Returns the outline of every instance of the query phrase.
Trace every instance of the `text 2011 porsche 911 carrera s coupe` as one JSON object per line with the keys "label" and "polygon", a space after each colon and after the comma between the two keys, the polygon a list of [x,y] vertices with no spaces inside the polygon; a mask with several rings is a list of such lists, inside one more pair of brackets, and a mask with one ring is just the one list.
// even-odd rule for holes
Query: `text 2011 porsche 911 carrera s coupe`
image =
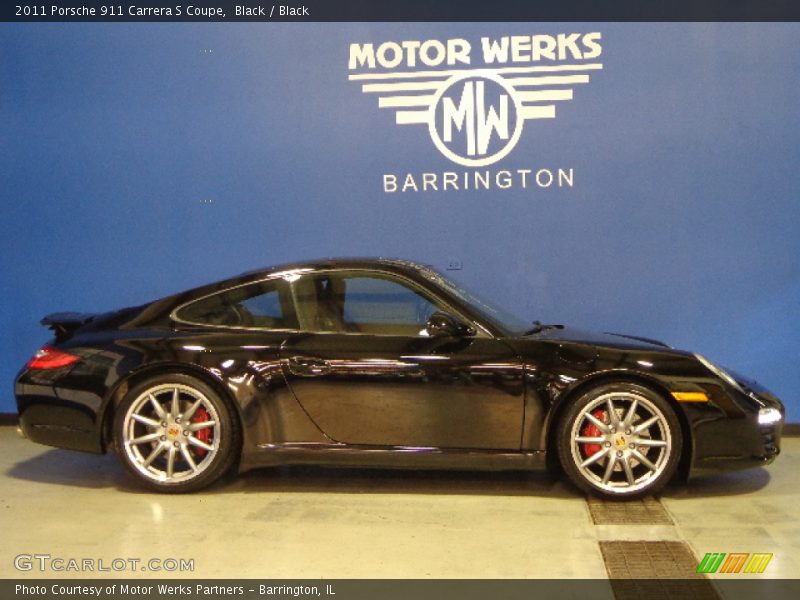
{"label": "text 2011 porsche 911 carrera s coupe", "polygon": [[676,350],[658,341],[618,334],[597,334],[520,320],[456,285],[432,269],[406,261],[381,259],[332,259],[263,269],[135,307],[102,314],[56,313],[42,319],[56,334],[19,373],[15,388],[22,434],[35,442],[100,454],[113,447],[125,468],[144,485],[158,491],[192,491],[208,485],[232,469],[292,463],[413,468],[525,469],[540,466],[560,469],[582,490],[617,498],[653,494],[674,476],[706,468],[736,468],[769,464],[779,452],[784,409],[777,398],[758,384],[692,353]]}

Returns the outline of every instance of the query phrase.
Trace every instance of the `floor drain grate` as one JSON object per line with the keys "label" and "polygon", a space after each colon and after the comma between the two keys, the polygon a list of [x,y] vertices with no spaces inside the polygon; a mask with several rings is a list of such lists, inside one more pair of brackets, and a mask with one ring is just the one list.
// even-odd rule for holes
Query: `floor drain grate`
{"label": "floor drain grate", "polygon": [[648,497],[642,499],[626,501],[610,500],[605,500],[597,498],[588,498],[587,502],[594,524],[599,525],[645,524],[652,525],[674,525],[673,521],[661,503],[654,498]]}
{"label": "floor drain grate", "polygon": [[599,543],[607,571],[616,600],[640,599],[645,598],[656,600],[690,597],[694,600],[720,600],[720,596],[709,580],[695,572],[698,562],[691,550],[684,542],[666,541],[611,541]]}

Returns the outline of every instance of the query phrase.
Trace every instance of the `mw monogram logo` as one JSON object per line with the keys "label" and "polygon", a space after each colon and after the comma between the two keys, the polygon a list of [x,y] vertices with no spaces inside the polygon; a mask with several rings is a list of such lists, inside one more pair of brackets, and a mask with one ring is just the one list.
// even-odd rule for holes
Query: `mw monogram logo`
{"label": "mw monogram logo", "polygon": [[573,99],[574,86],[589,83],[589,73],[603,68],[595,59],[602,55],[601,34],[596,33],[520,36],[507,36],[496,39],[481,37],[480,67],[474,65],[471,43],[464,39],[414,41],[350,44],[349,80],[359,82],[363,93],[377,95],[379,108],[394,109],[396,125],[425,125],[434,145],[449,160],[466,167],[482,167],[496,163],[511,152],[521,137],[524,123],[531,120],[556,118],[556,103]]}
{"label": "mw monogram logo", "polygon": [[696,573],[715,573],[734,574],[743,573],[750,574],[763,573],[766,568],[773,557],[773,553],[706,553],[696,568]]}

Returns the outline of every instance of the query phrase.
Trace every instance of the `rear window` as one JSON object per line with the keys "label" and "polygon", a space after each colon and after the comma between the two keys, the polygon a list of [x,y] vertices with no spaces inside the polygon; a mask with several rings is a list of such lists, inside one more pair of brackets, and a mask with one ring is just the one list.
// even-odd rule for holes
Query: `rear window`
{"label": "rear window", "polygon": [[175,315],[177,319],[188,323],[219,326],[264,328],[269,329],[293,329],[297,327],[297,322],[292,309],[288,283],[282,279],[275,279],[256,283],[208,296],[180,308]]}

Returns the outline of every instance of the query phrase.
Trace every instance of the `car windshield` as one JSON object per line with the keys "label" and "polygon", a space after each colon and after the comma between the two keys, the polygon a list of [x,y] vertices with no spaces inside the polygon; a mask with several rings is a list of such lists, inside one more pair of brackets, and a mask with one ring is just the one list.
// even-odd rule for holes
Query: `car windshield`
{"label": "car windshield", "polygon": [[531,328],[531,323],[515,315],[507,310],[454,282],[427,266],[425,270],[428,277],[433,281],[463,302],[473,307],[496,327],[511,335],[520,335]]}

